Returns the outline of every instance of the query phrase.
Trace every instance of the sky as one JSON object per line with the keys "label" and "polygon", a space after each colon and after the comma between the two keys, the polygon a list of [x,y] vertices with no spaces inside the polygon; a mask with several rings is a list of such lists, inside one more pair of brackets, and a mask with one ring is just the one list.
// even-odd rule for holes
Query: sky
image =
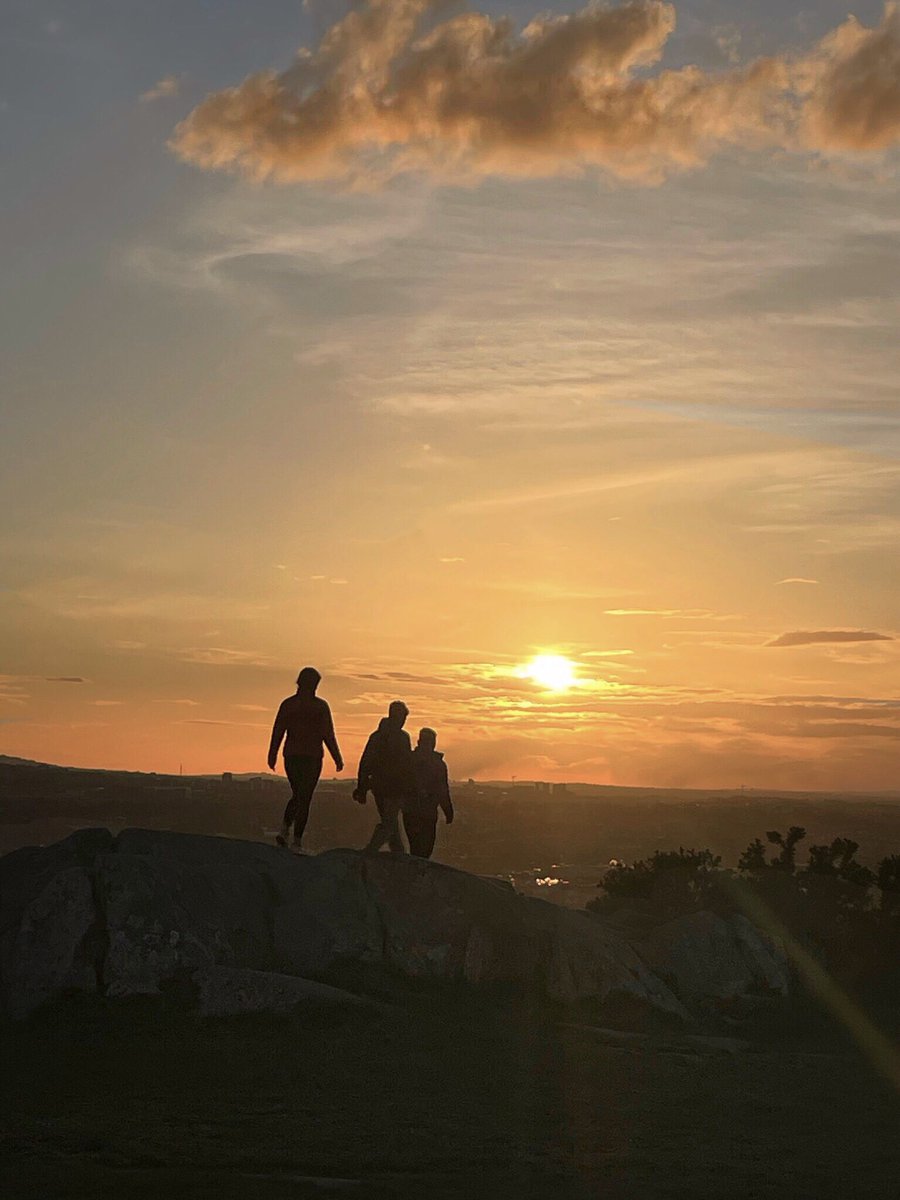
{"label": "sky", "polygon": [[[81,766],[188,772],[263,771],[272,715],[303,664],[319,667],[351,775],[364,739],[395,696],[410,705],[410,729],[434,725],[454,778],[575,780],[620,785],[874,790],[900,787],[900,339],[900,7],[861,0],[807,4],[697,0],[596,8],[508,0],[480,7],[398,0],[346,4],[271,0],[0,0],[0,253],[0,503],[0,753]],[[574,686],[551,691],[524,668],[536,654],[570,659]]]}

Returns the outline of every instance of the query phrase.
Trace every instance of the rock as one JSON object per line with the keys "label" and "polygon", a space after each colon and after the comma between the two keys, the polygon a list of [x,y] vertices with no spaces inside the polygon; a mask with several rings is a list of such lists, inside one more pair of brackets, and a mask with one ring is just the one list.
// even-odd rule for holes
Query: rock
{"label": "rock", "polygon": [[70,991],[92,992],[97,990],[99,966],[102,960],[102,936],[98,922],[91,879],[82,866],[71,866],[58,872],[28,904],[20,915],[18,928],[9,937],[3,982],[4,1008],[13,1019],[20,1019],[44,1002]]}
{"label": "rock", "polygon": [[385,963],[406,976],[473,983],[514,983],[563,1001],[627,999],[682,1019],[688,1015],[664,983],[655,977],[632,947],[620,936],[587,915],[539,899],[525,897],[482,878],[436,863],[407,856],[355,856],[367,889],[377,905],[384,931]]}
{"label": "rock", "polygon": [[786,996],[790,987],[789,972],[783,955],[742,916],[734,916],[727,920],[708,911],[683,916],[656,928],[639,945],[641,955],[653,972],[667,982],[680,999],[689,1006],[729,1001],[749,993],[766,992]]}
{"label": "rock", "polygon": [[749,965],[756,981],[756,990],[771,996],[787,997],[791,989],[791,973],[788,959],[782,948],[758,929],[744,915],[736,914],[729,918],[728,923],[742,949],[743,956]]}
{"label": "rock", "polygon": [[76,832],[59,842],[47,847],[23,847],[0,858],[0,935],[18,926],[24,911],[54,877],[67,868],[79,866],[88,870],[92,868],[98,856],[111,850],[114,844],[114,837],[108,830],[87,828]]}
{"label": "rock", "polygon": [[287,1013],[301,1005],[305,1007],[325,1007],[344,1006],[371,1007],[369,1002],[347,991],[289,975],[231,967],[213,967],[194,972],[193,979],[198,989],[198,1006],[202,1015],[218,1017],[254,1013]]}
{"label": "rock", "polygon": [[272,931],[275,962],[279,970],[298,975],[326,976],[348,966],[365,968],[384,962],[384,928],[376,903],[366,886],[359,864],[359,855],[354,852],[330,852],[313,858],[306,856],[293,860],[295,867],[292,881],[283,890],[284,901],[272,912]]}
{"label": "rock", "polygon": [[103,983],[109,996],[158,993],[162,983],[178,974],[216,965],[245,966],[265,970],[272,965],[272,943],[267,918],[271,895],[263,879],[252,867],[213,860],[193,867],[171,857],[116,853],[102,856],[98,866],[98,893],[108,936],[108,948],[103,969]]}
{"label": "rock", "polygon": [[684,1041],[689,1045],[704,1053],[733,1055],[751,1051],[755,1048],[752,1043],[742,1039],[721,1036],[695,1035],[686,1035]]}
{"label": "rock", "polygon": [[588,1001],[608,1005],[606,1022],[620,1005],[683,1020],[708,1001],[754,992],[783,996],[789,987],[786,967],[766,938],[744,919],[695,914],[656,929],[637,945],[602,919],[519,894],[500,882],[413,857],[339,850],[298,858],[271,846],[222,838],[129,829],[117,838],[94,829],[49,848],[17,852],[0,861],[4,894],[0,984],[6,1009],[21,1017],[41,1002],[73,988],[116,996],[159,993],[167,983],[192,976],[203,989],[209,1012],[235,1004],[241,1011],[280,1010],[313,987],[355,980],[380,984],[384,976],[474,985],[506,984],[565,1003]]}
{"label": "rock", "polygon": [[91,872],[98,856],[113,847],[113,835],[106,829],[83,829],[48,847],[26,847],[0,857],[0,1007],[21,1016],[55,994],[75,987],[93,991],[96,986],[94,935],[100,936],[92,894]]}
{"label": "rock", "polygon": [[539,899],[522,897],[530,909],[529,925],[542,924],[549,933],[551,952],[545,959],[545,988],[550,996],[565,1001],[595,999],[608,1004],[614,1002],[629,1007],[646,1007],[679,1020],[688,1020],[688,1012],[666,983],[659,978],[624,937],[583,912],[567,909]]}

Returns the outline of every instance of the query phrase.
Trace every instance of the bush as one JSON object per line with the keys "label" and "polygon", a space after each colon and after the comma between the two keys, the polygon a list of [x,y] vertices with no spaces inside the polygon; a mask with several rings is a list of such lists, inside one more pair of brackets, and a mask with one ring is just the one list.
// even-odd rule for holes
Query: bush
{"label": "bush", "polygon": [[646,860],[612,866],[599,886],[601,893],[587,908],[597,914],[631,908],[641,915],[639,920],[653,923],[703,909],[724,913],[744,911],[751,893],[756,902],[746,910],[758,911],[758,902],[772,915],[774,929],[780,927],[821,957],[828,970],[846,986],[900,995],[900,854],[883,857],[874,872],[857,860],[858,843],[848,838],[836,838],[829,844],[810,846],[806,866],[797,867],[798,847],[807,834],[803,827],[791,826],[785,835],[775,829],[750,843],[737,860],[737,873],[722,868],[720,857],[707,850],[657,851]]}
{"label": "bush", "polygon": [[680,848],[676,851],[657,851],[647,859],[638,861],[633,864],[617,864],[609,869],[601,885],[605,895],[589,902],[588,911],[598,911],[621,906],[622,901],[637,900],[647,902],[665,911],[679,912],[692,911],[714,904],[715,878],[722,860],[707,849],[699,850]]}

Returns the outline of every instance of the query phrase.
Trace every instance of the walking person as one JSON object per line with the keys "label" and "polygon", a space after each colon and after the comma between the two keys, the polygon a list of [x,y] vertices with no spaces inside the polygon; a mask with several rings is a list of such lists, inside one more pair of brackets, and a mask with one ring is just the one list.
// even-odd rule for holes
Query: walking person
{"label": "walking person", "polygon": [[293,828],[292,850],[302,853],[302,839],[308,820],[311,802],[323,765],[323,746],[327,748],[337,771],[342,771],[344,764],[336,738],[331,711],[326,701],[315,694],[322,677],[314,667],[303,667],[298,676],[296,694],[285,699],[279,707],[273,727],[268,754],[269,770],[276,770],[278,751],[284,738],[284,767],[293,792],[286,807],[281,831],[276,840],[279,845],[287,846]]}
{"label": "walking person", "polygon": [[387,717],[382,719],[377,730],[370,735],[359,763],[357,785],[352,797],[360,803],[365,803],[369,790],[373,792],[380,819],[365,850],[375,852],[387,843],[391,852],[404,853],[405,849],[400,833],[399,820],[401,809],[414,797],[416,787],[412,751],[409,735],[402,729],[408,715],[408,708],[402,701],[396,700],[390,703]]}
{"label": "walking person", "polygon": [[437,735],[433,729],[425,727],[420,730],[416,747],[412,755],[416,780],[416,795],[403,809],[403,824],[409,843],[409,850],[412,855],[430,859],[435,844],[438,808],[442,810],[447,826],[453,822],[454,813],[449,786],[448,770],[442,753],[436,750]]}

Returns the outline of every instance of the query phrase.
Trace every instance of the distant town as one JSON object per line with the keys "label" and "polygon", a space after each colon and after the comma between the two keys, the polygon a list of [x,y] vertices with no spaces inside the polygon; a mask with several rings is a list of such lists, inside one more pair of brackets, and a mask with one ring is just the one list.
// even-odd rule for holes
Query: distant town
{"label": "distant town", "polygon": [[[624,788],[546,781],[469,781],[453,782],[457,819],[452,827],[439,826],[436,857],[449,864],[513,879],[517,887],[572,904],[584,904],[612,859],[632,861],[660,849],[687,846],[710,849],[732,864],[747,844],[768,830],[803,824],[815,842],[851,835],[861,844],[860,859],[871,862],[900,844],[900,793],[873,796],[762,792],[739,788],[709,791]],[[83,826],[106,826],[114,831],[137,826],[268,841],[274,839],[289,792],[283,775],[224,773],[211,777],[70,768],[0,756],[0,854],[28,844],[48,844]],[[353,777],[323,780],[317,791],[307,836],[308,848],[314,852],[337,846],[363,846],[371,832],[375,808],[352,803]]]}

